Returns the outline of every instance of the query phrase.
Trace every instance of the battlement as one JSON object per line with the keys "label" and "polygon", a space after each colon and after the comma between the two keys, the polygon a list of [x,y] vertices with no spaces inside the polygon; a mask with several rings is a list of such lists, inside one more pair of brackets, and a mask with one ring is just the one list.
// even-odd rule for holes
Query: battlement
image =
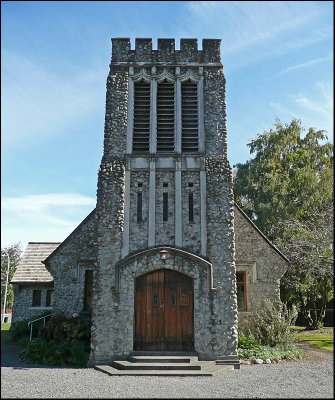
{"label": "battlement", "polygon": [[165,38],[158,38],[157,43],[157,50],[152,49],[152,38],[135,38],[135,49],[131,49],[131,43],[130,38],[112,38],[112,63],[163,63],[173,63],[177,64],[190,63],[221,63],[221,39],[202,39],[202,50],[198,50],[198,40],[193,38],[187,39],[180,39],[180,50],[175,50],[175,39]]}

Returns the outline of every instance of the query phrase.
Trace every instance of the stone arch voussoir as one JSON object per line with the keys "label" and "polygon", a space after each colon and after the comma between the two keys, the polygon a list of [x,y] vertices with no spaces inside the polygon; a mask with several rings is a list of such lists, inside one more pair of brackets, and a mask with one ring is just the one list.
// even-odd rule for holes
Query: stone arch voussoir
{"label": "stone arch voussoir", "polygon": [[[203,258],[189,252],[171,247],[159,246],[133,254],[124,258],[117,263],[115,267],[115,290],[118,294],[120,290],[120,284],[121,276],[125,273],[127,269],[132,269],[133,278],[135,279],[142,275],[162,268],[174,270],[185,274],[195,279],[197,275],[203,272],[207,274],[208,284],[209,291],[217,290],[213,286],[212,264]],[[166,258],[164,261],[164,254]]]}

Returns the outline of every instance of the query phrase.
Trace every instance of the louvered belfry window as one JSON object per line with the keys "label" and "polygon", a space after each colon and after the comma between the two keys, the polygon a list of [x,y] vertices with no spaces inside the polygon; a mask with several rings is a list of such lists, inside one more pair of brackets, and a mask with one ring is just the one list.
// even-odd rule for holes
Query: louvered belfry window
{"label": "louvered belfry window", "polygon": [[174,84],[167,81],[163,81],[165,82],[158,83],[157,92],[157,152],[161,153],[166,152],[174,152],[175,122],[175,95]]}
{"label": "louvered belfry window", "polygon": [[189,153],[198,152],[198,102],[197,87],[197,83],[193,83],[193,82],[189,80],[182,83],[182,150],[183,153]]}
{"label": "louvered belfry window", "polygon": [[149,153],[150,133],[150,84],[144,81],[134,82],[134,105],[133,140],[133,153]]}

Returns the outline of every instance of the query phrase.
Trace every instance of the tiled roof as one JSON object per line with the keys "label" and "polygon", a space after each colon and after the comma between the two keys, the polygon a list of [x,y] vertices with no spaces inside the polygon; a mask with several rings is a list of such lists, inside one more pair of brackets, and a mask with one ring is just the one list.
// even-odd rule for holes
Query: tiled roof
{"label": "tiled roof", "polygon": [[21,260],[17,268],[11,281],[11,283],[45,283],[53,281],[53,277],[47,270],[42,262],[62,243],[58,242],[29,242]]}

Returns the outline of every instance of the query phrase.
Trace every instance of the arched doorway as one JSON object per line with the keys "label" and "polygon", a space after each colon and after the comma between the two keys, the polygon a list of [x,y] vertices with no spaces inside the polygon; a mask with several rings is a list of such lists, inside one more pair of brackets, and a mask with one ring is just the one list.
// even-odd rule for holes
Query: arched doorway
{"label": "arched doorway", "polygon": [[135,280],[135,327],[134,350],[146,350],[157,351],[161,350],[180,351],[191,351],[194,349],[193,296],[193,279],[179,272],[166,269],[161,269],[141,276]]}

